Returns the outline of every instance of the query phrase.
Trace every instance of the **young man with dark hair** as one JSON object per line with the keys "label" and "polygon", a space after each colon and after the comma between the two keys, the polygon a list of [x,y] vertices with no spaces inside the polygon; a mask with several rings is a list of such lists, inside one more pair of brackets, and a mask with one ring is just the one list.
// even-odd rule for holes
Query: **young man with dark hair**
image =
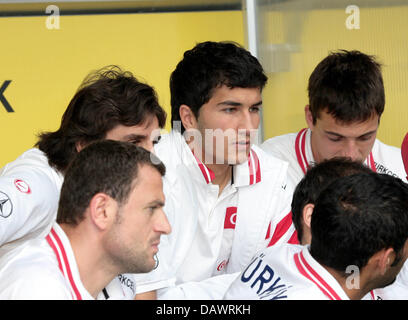
{"label": "young man with dark hair", "polygon": [[267,249],[257,255],[227,291],[225,299],[328,299],[332,300],[351,299],[362,299],[373,289],[386,287],[394,282],[408,256],[408,186],[399,179],[389,175],[370,172],[354,174],[336,179],[319,194],[316,200],[311,221],[311,246],[304,246],[285,244]]}
{"label": "young man with dark hair", "polygon": [[188,50],[171,75],[170,80],[173,130],[162,138],[155,148],[156,153],[166,166],[167,174],[164,180],[164,190],[166,197],[166,211],[173,229],[165,248],[165,240],[161,252],[168,255],[166,261],[170,262],[170,269],[174,271],[178,286],[161,290],[157,297],[175,299],[220,299],[232,278],[231,274],[239,271],[248,263],[255,252],[273,242],[285,241],[277,231],[277,226],[288,216],[290,209],[290,197],[285,189],[287,164],[267,154],[252,144],[260,122],[261,94],[267,80],[259,61],[238,44],[227,42],[203,42]]}
{"label": "young man with dark hair", "polygon": [[[81,149],[93,142],[105,139],[109,139],[130,142],[151,150],[154,142],[158,140],[159,128],[165,126],[166,114],[159,104],[154,89],[148,85],[140,82],[130,72],[124,71],[115,66],[108,66],[90,74],[84,81],[70,102],[63,116],[58,130],[41,134],[37,143],[37,148],[33,148],[27,151],[14,161],[5,165],[0,171],[0,255],[11,248],[31,238],[43,237],[48,234],[56,216],[60,190],[67,166]],[[141,285],[137,290],[144,290]],[[149,291],[154,289],[149,286]]]}
{"label": "young man with dark hair", "polygon": [[[297,133],[291,133],[266,140],[261,146],[263,150],[272,155],[289,163],[288,172],[288,189],[293,191],[306,172],[309,166],[334,157],[346,157],[363,163],[374,171],[404,178],[404,169],[399,148],[386,145],[376,138],[378,128],[385,103],[384,88],[380,65],[375,58],[358,51],[351,51],[341,50],[330,54],[318,64],[310,76],[308,85],[309,103],[305,108],[305,116],[308,127]],[[286,228],[288,235],[293,234],[293,225]]]}
{"label": "young man with dark hair", "polygon": [[[311,243],[311,233],[310,229],[313,211],[317,199],[320,193],[332,182],[341,177],[359,173],[368,173],[372,170],[362,163],[353,161],[347,158],[332,158],[334,159],[325,160],[310,167],[307,171],[305,175],[296,187],[293,195],[292,204],[292,215],[293,221],[297,234],[300,245],[307,245]],[[366,299],[382,300],[389,299],[408,299],[408,265],[405,263],[394,284],[385,288],[373,290],[364,298]]]}
{"label": "young man with dark hair", "polygon": [[289,182],[289,187],[294,188],[301,179],[310,165],[335,157],[347,157],[365,164],[374,171],[404,178],[404,170],[399,149],[392,146],[385,145],[376,138],[381,116],[384,110],[385,102],[384,86],[380,65],[375,58],[358,51],[351,51],[341,50],[330,54],[318,64],[310,76],[308,85],[309,103],[305,108],[305,117],[308,128],[296,133],[287,134],[269,139],[260,146],[266,151],[279,158],[289,162],[288,178]]}
{"label": "young man with dark hair", "polygon": [[154,257],[158,250],[161,235],[170,233],[171,229],[163,209],[165,199],[162,188],[162,177],[165,173],[165,167],[150,152],[127,142],[106,140],[93,143],[83,149],[66,168],[64,181],[62,186],[56,222],[52,226],[50,233],[45,238],[29,240],[0,257],[0,299],[71,299],[75,300],[104,298],[102,292],[117,275],[123,273],[142,273],[151,271],[156,264]]}

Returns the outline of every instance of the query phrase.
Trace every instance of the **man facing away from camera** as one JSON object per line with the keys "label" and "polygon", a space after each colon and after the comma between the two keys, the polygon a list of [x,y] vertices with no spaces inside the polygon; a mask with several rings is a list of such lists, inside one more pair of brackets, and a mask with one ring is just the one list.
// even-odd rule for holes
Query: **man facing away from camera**
{"label": "man facing away from camera", "polygon": [[387,287],[394,283],[408,256],[408,186],[398,178],[389,175],[370,172],[340,177],[329,184],[318,196],[314,204],[313,214],[311,218],[311,245],[299,245],[285,244],[267,249],[257,254],[247,267],[233,283],[226,293],[225,299],[263,299],[267,300],[284,299],[354,300],[362,299],[374,289]]}

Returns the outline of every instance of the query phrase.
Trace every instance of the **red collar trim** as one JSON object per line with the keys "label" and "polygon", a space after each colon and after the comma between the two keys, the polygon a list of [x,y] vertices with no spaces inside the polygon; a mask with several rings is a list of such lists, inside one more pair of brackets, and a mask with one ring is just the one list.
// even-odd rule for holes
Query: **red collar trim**
{"label": "red collar trim", "polygon": [[62,242],[60,238],[53,227],[48,235],[47,234],[46,240],[53,250],[57,258],[58,262],[59,268],[71,287],[71,293],[74,300],[83,300],[73,278],[70,266],[66,252]]}
{"label": "red collar trim", "polygon": [[330,300],[342,300],[341,298],[330,285],[329,286],[325,280],[309,265],[303,255],[303,252],[295,253],[294,257],[295,263],[300,273],[315,284]]}
{"label": "red collar trim", "polygon": [[[309,166],[309,163],[307,159],[305,150],[307,129],[308,128],[304,128],[297,134],[295,144],[295,149],[296,155],[299,165],[301,168],[305,175]],[[372,152],[371,151],[366,160],[367,165],[372,169],[372,171],[376,172],[376,169],[374,160]]]}

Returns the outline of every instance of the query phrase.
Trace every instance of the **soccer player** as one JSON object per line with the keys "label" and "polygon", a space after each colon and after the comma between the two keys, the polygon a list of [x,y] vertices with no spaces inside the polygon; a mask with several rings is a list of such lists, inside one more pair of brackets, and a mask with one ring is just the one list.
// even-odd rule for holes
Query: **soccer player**
{"label": "soccer player", "polygon": [[[293,221],[297,234],[300,245],[308,245],[311,241],[311,232],[310,228],[314,205],[320,193],[331,183],[338,178],[358,173],[370,172],[372,170],[363,164],[346,158],[334,158],[329,160],[325,160],[320,163],[310,167],[295,189],[292,201],[292,215]],[[408,299],[408,284],[407,280],[408,265],[405,263],[394,284],[385,288],[373,290],[363,298],[370,299],[380,300],[391,299]]]}
{"label": "soccer player", "polygon": [[66,169],[60,197],[56,221],[45,238],[29,240],[9,251],[0,258],[0,299],[70,299],[77,300],[97,298],[105,287],[120,273],[143,273],[151,271],[156,264],[154,257],[158,250],[161,235],[169,233],[171,229],[163,209],[165,199],[162,188],[162,177],[165,173],[165,167],[149,152],[128,142],[105,140],[90,144],[81,151]]}
{"label": "soccer player", "polygon": [[[104,139],[127,141],[151,150],[160,128],[164,126],[166,118],[166,114],[159,104],[154,89],[148,85],[140,82],[131,73],[114,66],[109,66],[90,74],[83,82],[69,104],[62,118],[60,127],[54,132],[42,133],[39,137],[36,147],[24,152],[19,158],[3,167],[0,174],[0,255],[11,248],[29,239],[43,237],[48,234],[55,219],[57,211],[59,195],[65,172],[67,167],[77,153],[89,143]],[[135,289],[134,281],[130,279],[128,288]],[[142,286],[138,286],[135,291],[144,290]],[[148,291],[156,289],[149,284]],[[162,284],[167,286],[167,281]]]}
{"label": "soccer player", "polygon": [[369,173],[371,169],[361,163],[352,160],[348,158],[342,158],[338,157],[327,160],[324,160],[318,164],[309,167],[305,175],[298,184],[295,189],[292,200],[291,208],[293,223],[295,227],[299,243],[302,245],[310,244],[311,238],[311,234],[310,227],[313,210],[316,200],[321,192],[331,183],[340,177],[347,176],[358,173]]}
{"label": "soccer player", "polygon": [[288,187],[294,189],[306,172],[308,166],[335,157],[347,157],[365,164],[374,171],[400,177],[405,179],[404,169],[399,148],[386,145],[376,138],[381,116],[384,110],[385,102],[384,88],[380,65],[375,58],[358,51],[348,51],[342,50],[330,54],[318,64],[310,76],[308,85],[309,103],[305,108],[305,117],[308,128],[301,131],[271,138],[265,141],[261,147],[266,151],[279,158],[289,162],[288,177]]}
{"label": "soccer player", "polygon": [[203,42],[188,50],[171,75],[170,82],[173,131],[161,138],[154,151],[165,164],[167,172],[164,182],[166,201],[165,211],[168,216],[173,231],[171,235],[163,239],[161,252],[171,264],[170,269],[175,272],[177,286],[158,291],[158,298],[183,299],[220,299],[234,274],[242,269],[256,252],[271,243],[279,243],[288,240],[280,237],[278,226],[286,221],[290,210],[290,194],[285,190],[287,163],[268,155],[252,143],[259,125],[262,102],[261,92],[267,80],[259,61],[242,47],[231,42]]}
{"label": "soccer player", "polygon": [[316,200],[311,221],[311,245],[307,246],[285,244],[267,249],[257,255],[227,291],[225,299],[328,299],[332,300],[351,299],[361,299],[374,289],[386,287],[394,282],[408,255],[408,186],[399,179],[389,175],[370,172],[354,174],[336,179],[322,191]]}

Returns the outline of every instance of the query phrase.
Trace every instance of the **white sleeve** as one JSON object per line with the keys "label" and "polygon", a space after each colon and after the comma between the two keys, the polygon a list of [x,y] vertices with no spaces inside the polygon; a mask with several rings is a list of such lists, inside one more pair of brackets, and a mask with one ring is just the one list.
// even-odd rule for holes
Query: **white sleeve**
{"label": "white sleeve", "polygon": [[157,292],[159,301],[160,300],[219,300],[223,298],[226,291],[233,281],[239,276],[240,272],[236,272],[236,273],[219,275],[214,277],[209,278],[202,281],[196,282],[188,282],[175,286],[163,289]]}
{"label": "white sleeve", "polygon": [[4,174],[0,178],[0,246],[8,242],[18,239],[35,232],[39,232],[48,226],[55,220],[59,198],[59,188],[50,176],[46,174],[43,170],[39,170],[26,166],[14,171]]}

